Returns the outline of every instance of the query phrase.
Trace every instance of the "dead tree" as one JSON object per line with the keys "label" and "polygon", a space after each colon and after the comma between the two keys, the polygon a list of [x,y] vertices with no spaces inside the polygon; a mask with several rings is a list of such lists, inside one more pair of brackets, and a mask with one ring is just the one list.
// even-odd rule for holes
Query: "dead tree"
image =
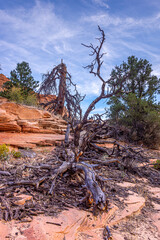
{"label": "dead tree", "polygon": [[[43,75],[43,81],[41,85],[39,90],[39,94],[43,94],[47,96],[47,95],[54,94],[58,95],[56,98],[46,103],[41,104],[48,109],[50,111],[55,113],[56,114],[64,115],[64,109],[66,106],[68,116],[66,117],[71,120],[72,119],[81,119],[82,117],[82,111],[80,106],[81,100],[82,102],[85,96],[81,96],[78,92],[76,86],[72,81],[71,75],[68,73],[66,65],[61,60],[61,64],[60,64],[53,68],[51,72]],[[59,86],[57,88],[57,84],[58,82]]]}
{"label": "dead tree", "polygon": [[87,123],[89,115],[90,114],[93,109],[94,111],[95,106],[100,100],[109,98],[114,95],[121,93],[123,90],[123,83],[125,80],[125,78],[121,77],[116,81],[115,81],[111,78],[105,80],[102,76],[101,72],[101,68],[103,63],[102,57],[103,57],[105,53],[102,53],[102,48],[105,41],[105,34],[103,30],[98,26],[98,28],[101,34],[101,37],[96,39],[100,42],[98,46],[93,46],[93,44],[88,45],[84,44],[81,45],[85,46],[91,50],[90,56],[93,56],[94,58],[90,65],[86,66],[85,68],[89,69],[89,72],[94,75],[98,77],[102,85],[101,86],[101,91],[99,96],[94,100],[91,103],[84,114],[84,115],[81,122],[76,126],[74,134],[74,140],[75,148],[76,146],[78,152],[82,150],[80,149],[79,148],[80,133],[82,130],[84,125]]}
{"label": "dead tree", "polygon": [[[95,121],[89,119],[89,115],[99,101],[120,93],[123,91],[123,84],[124,78],[120,76],[119,79],[115,81],[111,78],[106,80],[102,77],[101,70],[103,63],[102,56],[103,58],[102,48],[105,41],[105,35],[103,30],[99,26],[98,28],[102,37],[97,39],[100,45],[94,46],[92,44],[88,45],[82,44],[91,50],[91,55],[95,59],[85,68],[89,69],[90,73],[97,76],[102,85],[101,86],[101,90],[99,96],[94,100],[91,103],[82,117],[80,117],[78,123],[73,128],[73,141],[69,141],[69,136],[70,128],[68,124],[64,145],[57,147],[58,154],[56,154],[56,163],[58,160],[58,167],[53,166],[53,161],[51,164],[35,166],[29,166],[29,168],[34,168],[40,171],[36,176],[42,176],[33,180],[33,178],[13,181],[13,177],[10,181],[4,181],[4,186],[3,190],[5,191],[7,185],[8,187],[24,185],[31,186],[38,191],[40,188],[45,190],[51,195],[54,193],[58,180],[63,176],[67,177],[76,176],[81,178],[81,181],[84,181],[88,194],[86,197],[91,203],[93,200],[94,209],[105,210],[107,205],[106,195],[102,189],[103,183],[105,180],[101,177],[97,175],[92,162],[99,166],[120,162],[119,156],[123,159],[127,160],[132,158],[132,154],[130,150],[124,148],[115,142],[111,153],[107,149],[97,146],[95,140],[97,135],[100,135],[103,128],[107,128],[107,122],[102,120],[99,115]],[[75,85],[71,82],[71,77],[68,73],[63,63],[55,67],[50,73],[46,75],[40,89],[40,93],[51,94],[56,88],[56,80],[61,80],[61,86],[59,87],[60,97],[47,104],[52,111],[60,112],[59,106],[63,107],[64,101],[68,102],[66,105],[69,112],[69,117],[77,119],[77,115],[81,115],[80,104],[83,98],[78,93]],[[107,154],[108,156],[107,160],[105,161],[99,158],[100,154],[98,152]],[[72,85],[75,91],[75,95],[71,95],[69,89]],[[43,168],[49,171],[43,173]],[[9,173],[1,173],[5,175]],[[66,83],[64,82],[66,77]],[[65,93],[65,99],[64,96],[64,91]]]}
{"label": "dead tree", "polygon": [[[82,171],[85,176],[85,184],[92,196],[96,207],[100,209],[105,209],[106,203],[106,199],[105,195],[96,180],[96,175],[91,165],[86,164],[83,162],[79,162],[80,157],[84,154],[85,149],[84,145],[89,139],[88,134],[81,134],[84,130],[86,133],[89,129],[85,130],[85,128],[88,122],[88,118],[90,113],[94,109],[96,104],[102,99],[105,99],[110,97],[121,92],[123,84],[124,79],[122,78],[119,79],[119,83],[115,82],[114,85],[112,79],[105,80],[101,74],[101,69],[103,62],[102,58],[104,54],[102,52],[102,48],[105,41],[105,35],[103,30],[99,26],[98,28],[101,34],[101,38],[98,38],[99,44],[98,46],[94,47],[93,44],[88,45],[82,44],[84,46],[92,50],[90,56],[94,56],[94,60],[92,61],[90,65],[86,66],[87,69],[89,69],[90,73],[98,77],[102,84],[100,94],[89,106],[80,122],[78,123],[74,129],[74,140],[72,145],[67,145],[66,154],[66,159],[69,159],[69,161],[63,163],[60,169],[62,168],[62,172],[58,170],[58,174],[67,170],[71,168],[75,171]],[[69,133],[69,131],[66,132]],[[55,185],[55,180],[54,183]]]}

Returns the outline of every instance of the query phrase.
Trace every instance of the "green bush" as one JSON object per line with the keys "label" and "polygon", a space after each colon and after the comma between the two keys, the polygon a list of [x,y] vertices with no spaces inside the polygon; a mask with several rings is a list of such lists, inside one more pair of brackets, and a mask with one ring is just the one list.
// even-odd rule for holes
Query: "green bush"
{"label": "green bush", "polygon": [[17,103],[23,103],[24,99],[21,89],[22,88],[12,87],[9,92],[8,94],[9,100],[13,101]]}
{"label": "green bush", "polygon": [[31,94],[27,96],[27,98],[22,102],[25,104],[29,106],[37,106],[38,105],[37,101],[37,97],[36,94]]}
{"label": "green bush", "polygon": [[5,145],[7,144],[4,144],[0,145],[0,160],[3,161],[7,160],[9,157],[9,150],[8,146]]}
{"label": "green bush", "polygon": [[0,94],[3,97],[5,97],[11,101],[15,102],[19,104],[24,104],[30,106],[37,106],[38,104],[37,98],[36,94],[32,91],[31,93],[31,91],[27,93],[27,96],[26,93],[22,88],[13,86],[11,89],[7,90],[6,90]]}
{"label": "green bush", "polygon": [[160,160],[158,158],[154,164],[154,168],[158,170],[160,170]]}
{"label": "green bush", "polygon": [[14,158],[21,158],[22,155],[21,152],[13,150],[12,149],[11,153]]}

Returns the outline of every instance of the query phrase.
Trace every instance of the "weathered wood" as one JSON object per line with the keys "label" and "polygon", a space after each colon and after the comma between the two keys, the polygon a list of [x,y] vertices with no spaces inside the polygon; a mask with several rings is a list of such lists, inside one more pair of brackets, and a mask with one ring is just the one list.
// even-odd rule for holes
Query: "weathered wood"
{"label": "weathered wood", "polygon": [[7,171],[0,171],[0,175],[7,176],[11,176],[11,174]]}
{"label": "weathered wood", "polygon": [[59,174],[63,174],[65,172],[69,169],[71,169],[72,165],[72,163],[68,162],[65,161],[56,171],[55,174],[52,175],[52,181],[53,179],[51,187],[49,191],[49,194],[52,195],[55,187],[56,181],[57,178]]}
{"label": "weathered wood", "polygon": [[87,161],[99,164],[100,165],[105,165],[103,166],[108,165],[109,165],[109,164],[117,162],[120,163],[120,159],[113,159],[105,160],[95,159],[82,157],[80,159],[84,161],[84,160]]}
{"label": "weathered wood", "polygon": [[90,145],[94,147],[96,149],[102,152],[108,153],[107,154],[109,157],[110,155],[107,149],[99,146],[93,143],[90,143]]}
{"label": "weathered wood", "polygon": [[65,141],[65,145],[66,147],[69,143],[69,139],[70,129],[70,124],[68,124],[67,127],[65,135],[65,139],[64,143]]}
{"label": "weathered wood", "polygon": [[85,165],[81,163],[77,163],[72,166],[76,169],[74,170],[79,170],[84,172],[85,176],[85,183],[87,188],[91,193],[92,194],[95,205],[101,210],[104,210],[106,207],[106,197],[104,193],[98,184],[96,180],[95,173],[93,169],[87,165]]}

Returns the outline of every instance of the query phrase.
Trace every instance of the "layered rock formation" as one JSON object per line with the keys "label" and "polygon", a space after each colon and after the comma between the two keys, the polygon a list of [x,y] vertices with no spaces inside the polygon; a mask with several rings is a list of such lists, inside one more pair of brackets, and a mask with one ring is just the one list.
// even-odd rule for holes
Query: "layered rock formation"
{"label": "layered rock formation", "polygon": [[3,91],[3,84],[8,81],[10,81],[5,75],[1,74],[0,75],[0,91]]}
{"label": "layered rock formation", "polygon": [[1,98],[0,101],[0,131],[3,132],[10,132],[37,133],[64,134],[66,127],[66,123],[62,118],[58,116],[58,117],[52,114],[52,115],[47,111],[37,109],[33,107],[30,107],[18,104],[12,102],[8,102],[5,100]]}

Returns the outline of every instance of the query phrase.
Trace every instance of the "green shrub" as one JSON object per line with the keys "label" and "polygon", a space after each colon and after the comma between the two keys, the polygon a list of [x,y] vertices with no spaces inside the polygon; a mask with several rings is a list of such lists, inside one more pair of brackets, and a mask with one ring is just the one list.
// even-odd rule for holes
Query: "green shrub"
{"label": "green shrub", "polygon": [[0,160],[3,161],[7,160],[9,157],[9,150],[8,146],[5,145],[7,144],[4,144],[0,145]]}
{"label": "green shrub", "polygon": [[160,170],[160,160],[158,158],[154,164],[154,168],[158,170]]}
{"label": "green shrub", "polygon": [[9,100],[13,101],[17,103],[23,103],[24,99],[21,88],[16,87],[12,87],[9,92],[8,94]]}
{"label": "green shrub", "polygon": [[29,94],[23,102],[25,104],[29,106],[37,106],[37,98],[36,94]]}
{"label": "green shrub", "polygon": [[5,97],[11,101],[21,104],[24,104],[30,106],[36,106],[38,105],[37,98],[36,94],[32,91],[31,93],[31,91],[26,93],[25,89],[21,89],[23,88],[13,86],[13,87],[8,90],[4,90],[6,91],[0,93],[0,96]]}
{"label": "green shrub", "polygon": [[11,153],[14,158],[21,158],[22,155],[21,152],[13,150],[12,149]]}

